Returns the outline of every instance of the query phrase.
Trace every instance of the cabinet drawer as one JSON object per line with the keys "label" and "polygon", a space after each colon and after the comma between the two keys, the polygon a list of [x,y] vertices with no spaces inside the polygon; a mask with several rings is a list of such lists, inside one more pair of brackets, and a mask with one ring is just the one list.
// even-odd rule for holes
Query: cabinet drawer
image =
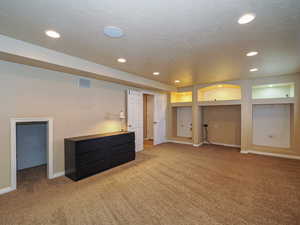
{"label": "cabinet drawer", "polygon": [[111,146],[120,145],[128,143],[134,142],[134,133],[128,133],[130,134],[122,135],[118,135],[112,136],[107,139],[110,143]]}
{"label": "cabinet drawer", "polygon": [[103,160],[107,160],[107,156],[105,152],[103,151],[92,151],[94,152],[89,152],[84,154],[80,154],[76,156],[76,165],[79,167],[85,166],[95,162]]}
{"label": "cabinet drawer", "polygon": [[81,154],[96,151],[105,151],[107,144],[107,142],[105,140],[101,139],[95,139],[97,140],[81,141],[76,143],[76,154]]}
{"label": "cabinet drawer", "polygon": [[129,152],[134,152],[135,150],[134,151],[135,147],[135,144],[133,143],[127,143],[125,144],[112,146],[111,149],[111,155],[116,155]]}
{"label": "cabinet drawer", "polygon": [[125,152],[125,153],[112,156],[110,163],[110,167],[114,167],[125,163],[130,161],[135,160],[135,152]]}
{"label": "cabinet drawer", "polygon": [[109,168],[109,165],[107,164],[107,160],[101,160],[91,164],[84,167],[78,167],[76,172],[78,180],[79,179],[84,178],[88,176],[96,174],[105,170]]}

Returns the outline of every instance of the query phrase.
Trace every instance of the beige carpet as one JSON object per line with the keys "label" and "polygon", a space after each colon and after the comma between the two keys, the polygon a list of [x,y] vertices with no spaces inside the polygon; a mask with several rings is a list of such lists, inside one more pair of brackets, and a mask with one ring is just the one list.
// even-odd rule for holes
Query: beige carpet
{"label": "beige carpet", "polygon": [[43,179],[43,170],[37,169],[33,178],[28,171],[20,180],[21,185],[18,190],[5,195],[0,196],[0,225],[44,225],[48,224],[61,225],[149,225],[222,225],[295,225],[300,224],[300,161],[250,155],[239,154],[237,150],[230,148],[211,146],[196,148],[190,146],[175,144],[165,144],[137,154],[137,161],[132,162],[78,182],[73,182],[65,177],[49,180]]}

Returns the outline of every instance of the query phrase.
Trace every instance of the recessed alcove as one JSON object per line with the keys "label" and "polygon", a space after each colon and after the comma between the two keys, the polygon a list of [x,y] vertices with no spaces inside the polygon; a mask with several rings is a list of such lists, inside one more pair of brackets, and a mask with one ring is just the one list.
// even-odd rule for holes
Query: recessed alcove
{"label": "recessed alcove", "polygon": [[172,125],[171,123],[172,128],[171,139],[179,141],[190,142],[192,141],[192,107],[190,106],[182,106],[178,107],[172,107],[172,115],[171,113],[172,119]]}
{"label": "recessed alcove", "polygon": [[252,116],[253,120],[252,129],[252,141],[254,146],[264,146],[269,148],[273,148],[290,149],[292,145],[293,141],[294,133],[294,104],[254,104],[252,107]]}
{"label": "recessed alcove", "polygon": [[192,101],[192,91],[189,91],[185,92],[171,92],[170,98],[170,102],[173,103],[191,103]]}
{"label": "recessed alcove", "polygon": [[241,100],[241,87],[237,85],[227,84],[217,84],[219,85],[214,85],[198,89],[198,100],[199,102],[216,101],[220,101],[237,100]]}
{"label": "recessed alcove", "polygon": [[202,135],[202,142],[206,143],[236,147],[240,147],[241,143],[241,105],[214,105],[210,106],[200,106],[201,123]]}
{"label": "recessed alcove", "polygon": [[279,83],[275,84],[271,84],[257,85],[252,87],[252,99],[266,99],[285,98],[293,98],[294,96],[294,83]]}

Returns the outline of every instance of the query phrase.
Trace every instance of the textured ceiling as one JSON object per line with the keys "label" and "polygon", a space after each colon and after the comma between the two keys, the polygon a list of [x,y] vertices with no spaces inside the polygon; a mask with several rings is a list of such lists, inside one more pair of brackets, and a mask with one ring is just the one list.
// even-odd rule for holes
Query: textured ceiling
{"label": "textured ceiling", "polygon": [[[0,33],[15,38],[115,68],[141,76],[173,85],[176,78],[181,80],[181,86],[194,84],[227,80],[287,74],[300,72],[300,0],[164,0],[100,0],[47,0],[42,1],[30,0],[23,1],[15,0],[0,0]],[[103,33],[103,27],[109,25],[118,26],[124,30],[125,36],[119,39],[113,39],[106,37]],[[245,25],[240,25],[236,22],[241,15],[252,11],[257,16],[253,23]],[[61,39],[52,39],[43,35],[46,29],[54,29],[61,34]],[[259,55],[251,58],[244,56],[247,52],[252,50],[259,51]],[[126,65],[115,62],[120,56],[127,59]],[[252,73],[248,72],[251,67],[258,67],[260,72]],[[159,71],[162,75],[156,77],[151,74],[155,71]]]}

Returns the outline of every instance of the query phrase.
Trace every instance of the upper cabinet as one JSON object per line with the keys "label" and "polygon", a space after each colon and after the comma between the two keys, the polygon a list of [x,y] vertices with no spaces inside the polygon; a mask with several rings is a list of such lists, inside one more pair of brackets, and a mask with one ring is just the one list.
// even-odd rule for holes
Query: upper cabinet
{"label": "upper cabinet", "polygon": [[170,99],[171,103],[192,103],[192,91],[188,91],[186,92],[171,92],[171,94]]}
{"label": "upper cabinet", "polygon": [[294,83],[280,83],[278,84],[268,84],[253,86],[252,89],[252,99],[270,99],[289,98],[293,98],[294,96],[294,92],[295,86],[294,88]]}
{"label": "upper cabinet", "polygon": [[241,100],[241,87],[237,85],[227,84],[220,84],[218,85],[214,85],[198,89],[198,102],[219,101],[237,100]]}

